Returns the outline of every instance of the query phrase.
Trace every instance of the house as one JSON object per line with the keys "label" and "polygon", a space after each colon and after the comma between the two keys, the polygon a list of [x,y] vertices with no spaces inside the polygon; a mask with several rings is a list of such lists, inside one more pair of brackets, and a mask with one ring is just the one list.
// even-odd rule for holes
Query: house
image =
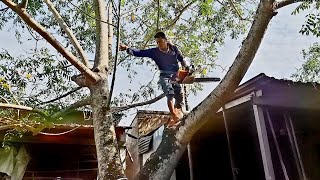
{"label": "house", "polygon": [[[320,180],[320,90],[319,84],[297,82],[269,77],[264,74],[260,74],[239,86],[231,97],[218,112],[214,112],[216,117],[205,124],[194,136],[178,165],[171,179],[181,180],[190,179],[198,180],[207,179],[240,180],[254,179],[259,180],[279,180],[283,179],[298,180]],[[132,123],[133,129],[127,132],[136,138],[128,138],[127,145],[134,160],[133,164],[127,163],[127,171],[130,171],[132,177],[137,173],[151,153],[155,151],[161,140],[163,125],[166,118],[164,112],[154,112],[140,111]]]}
{"label": "house", "polygon": [[[9,175],[14,179],[20,179],[22,175],[24,180],[56,179],[67,180],[93,180],[97,178],[97,166],[96,149],[94,139],[94,135],[92,123],[92,119],[85,120],[83,112],[73,112],[64,117],[64,120],[58,124],[54,124],[54,127],[45,129],[40,133],[36,135],[29,134],[25,135],[21,138],[15,138],[10,140],[11,145],[10,149],[0,148],[0,173],[0,178]],[[116,131],[119,141],[120,149],[124,157],[126,153],[124,146],[125,129],[130,128],[131,127],[121,127],[117,126]],[[6,132],[6,130],[0,130],[0,139],[3,140]]]}
{"label": "house", "polygon": [[[261,180],[301,179],[316,180],[320,179],[320,120],[320,101],[319,84],[313,83],[303,83],[269,77],[264,74],[260,74],[239,86],[231,97],[220,110],[214,112],[215,118],[205,124],[193,137],[170,180],[182,180],[191,179],[195,180],[210,179],[237,180],[246,180],[250,179]],[[97,165],[93,134],[92,122],[84,120],[82,112],[68,114],[67,121],[34,136],[30,135],[22,138],[11,140],[13,148],[9,150],[0,148],[0,171],[4,169],[10,173],[23,171],[23,179],[76,179],[91,180],[97,177]],[[164,125],[170,116],[167,112],[151,111],[139,111],[131,124],[132,129],[124,130],[128,127],[120,127],[117,131],[123,141],[123,135],[127,135],[125,144],[130,153],[124,151],[126,166],[125,171],[129,179],[133,178],[138,172],[149,156],[154,152],[161,141]],[[5,130],[0,130],[0,139],[4,138]],[[6,175],[0,173],[0,178]]]}

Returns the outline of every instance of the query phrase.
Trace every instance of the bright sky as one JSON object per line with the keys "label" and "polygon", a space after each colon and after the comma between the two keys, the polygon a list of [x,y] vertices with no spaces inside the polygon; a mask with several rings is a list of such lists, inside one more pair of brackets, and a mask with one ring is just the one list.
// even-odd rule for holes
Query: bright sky
{"label": "bright sky", "polygon": [[[289,78],[301,65],[303,61],[301,53],[301,50],[307,48],[311,45],[320,40],[311,36],[304,36],[298,33],[305,20],[305,14],[300,14],[296,16],[290,14],[295,7],[291,6],[280,9],[278,15],[273,18],[256,56],[243,81],[244,82],[261,73],[280,79],[283,78]],[[238,40],[227,40],[226,45],[219,51],[219,59],[217,63],[224,67],[229,67],[238,53],[242,39]],[[21,47],[17,44],[13,32],[1,31],[0,34],[0,48],[5,48],[10,50],[10,52],[24,52],[20,50],[26,50],[27,46]],[[204,91],[198,93],[196,98],[191,94],[188,99],[189,103],[191,109],[197,105],[216,87],[217,83],[209,83],[204,85]],[[164,99],[148,107],[149,110],[167,110],[166,104],[166,100]],[[217,68],[214,73],[209,75],[222,78],[225,73],[219,68]],[[118,76],[118,82],[127,81],[127,75],[122,76]],[[134,118],[135,113],[130,111],[128,120]],[[123,90],[123,87],[116,84],[118,90]],[[127,120],[125,124],[129,123]],[[143,76],[147,77],[149,76],[145,75]]]}

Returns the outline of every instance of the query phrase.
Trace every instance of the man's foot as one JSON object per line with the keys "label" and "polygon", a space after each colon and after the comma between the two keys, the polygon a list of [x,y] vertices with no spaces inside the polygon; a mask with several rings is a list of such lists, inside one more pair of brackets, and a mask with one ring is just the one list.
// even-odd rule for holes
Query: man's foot
{"label": "man's foot", "polygon": [[184,116],[184,114],[181,108],[176,108],[175,111],[176,114],[179,119],[182,119]]}
{"label": "man's foot", "polygon": [[180,116],[174,116],[170,118],[168,122],[168,126],[169,128],[173,128],[179,125],[180,123],[180,119],[182,119],[178,117]]}

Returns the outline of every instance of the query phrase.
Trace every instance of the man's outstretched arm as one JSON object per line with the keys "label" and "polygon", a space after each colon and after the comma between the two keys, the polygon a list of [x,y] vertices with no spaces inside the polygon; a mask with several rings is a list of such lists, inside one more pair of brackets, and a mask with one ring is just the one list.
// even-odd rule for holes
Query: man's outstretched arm
{"label": "man's outstretched arm", "polygon": [[120,44],[119,46],[119,50],[122,51],[127,51],[128,54],[138,57],[150,57],[151,59],[152,54],[151,49],[141,50],[135,49],[123,44]]}

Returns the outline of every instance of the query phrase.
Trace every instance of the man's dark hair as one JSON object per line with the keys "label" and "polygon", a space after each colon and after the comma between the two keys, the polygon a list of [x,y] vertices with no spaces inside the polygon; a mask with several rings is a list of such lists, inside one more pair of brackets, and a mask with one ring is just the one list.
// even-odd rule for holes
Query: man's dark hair
{"label": "man's dark hair", "polygon": [[157,32],[154,37],[154,38],[158,38],[167,39],[165,33],[163,32]]}

